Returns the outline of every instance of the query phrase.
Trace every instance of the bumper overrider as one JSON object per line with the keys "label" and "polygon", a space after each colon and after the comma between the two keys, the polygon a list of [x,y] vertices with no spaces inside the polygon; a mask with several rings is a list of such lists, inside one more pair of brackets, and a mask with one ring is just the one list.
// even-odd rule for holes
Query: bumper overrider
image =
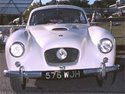
{"label": "bumper overrider", "polygon": [[6,77],[17,77],[32,78],[42,78],[47,80],[50,79],[64,79],[75,78],[79,78],[89,75],[97,75],[102,74],[100,75],[105,76],[105,74],[109,72],[113,72],[119,70],[120,66],[121,65],[115,65],[113,66],[108,67],[104,66],[103,66],[99,68],[82,69],[70,70],[64,70],[48,71],[24,71],[23,66],[22,68],[21,66],[19,71],[14,71],[4,70],[4,72],[3,72]]}

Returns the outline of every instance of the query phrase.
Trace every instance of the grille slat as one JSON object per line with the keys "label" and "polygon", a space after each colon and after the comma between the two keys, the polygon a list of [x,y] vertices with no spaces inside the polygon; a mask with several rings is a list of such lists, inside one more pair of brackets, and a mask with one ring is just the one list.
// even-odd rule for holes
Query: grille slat
{"label": "grille slat", "polygon": [[59,49],[63,49],[61,48],[53,48],[55,49],[50,49],[46,51],[45,52],[45,58],[47,63],[53,63],[51,64],[59,63],[57,64],[62,63],[60,64],[68,63],[72,63],[78,60],[79,52],[77,49],[73,48],[62,48],[65,49],[67,53],[67,57],[65,59],[61,60],[58,58],[56,54]]}

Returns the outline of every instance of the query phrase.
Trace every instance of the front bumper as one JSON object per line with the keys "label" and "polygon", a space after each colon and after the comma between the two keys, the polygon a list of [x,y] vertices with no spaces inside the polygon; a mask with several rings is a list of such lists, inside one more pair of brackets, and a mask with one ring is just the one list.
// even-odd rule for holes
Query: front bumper
{"label": "front bumper", "polygon": [[[81,77],[89,75],[97,75],[101,73],[103,73],[104,70],[105,73],[109,72],[113,72],[119,70],[120,66],[121,65],[113,65],[115,66],[105,67],[105,70],[102,69],[104,68],[95,68],[85,69],[81,69],[77,70],[79,69],[75,70],[64,70],[48,71],[21,71],[23,72],[19,71],[14,71],[4,70],[4,72],[3,72],[6,77],[18,77],[33,78],[46,78],[46,74],[47,73],[54,72],[58,72],[61,74],[57,74],[58,76],[62,75],[63,72],[64,74],[63,75],[65,76],[66,73],[66,75],[70,73],[67,73],[73,71],[73,72],[74,73],[74,71],[78,73],[76,74],[78,74],[79,71],[80,75],[79,77]],[[73,78],[73,76],[74,75],[74,78],[77,78],[75,76],[77,76],[77,75],[73,74],[72,73],[72,77],[69,76],[69,77],[68,76],[60,78],[63,79],[61,78]],[[49,75],[47,75],[47,76],[51,76]]]}

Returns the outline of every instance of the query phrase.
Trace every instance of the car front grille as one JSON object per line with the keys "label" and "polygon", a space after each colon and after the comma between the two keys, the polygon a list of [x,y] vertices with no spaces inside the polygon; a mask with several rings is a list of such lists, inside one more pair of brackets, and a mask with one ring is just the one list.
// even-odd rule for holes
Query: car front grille
{"label": "car front grille", "polygon": [[[79,53],[78,49],[72,48],[53,48],[55,49],[50,49],[46,51],[45,52],[45,59],[47,63],[55,64],[59,63],[58,64],[62,63],[60,64],[69,63],[67,64],[72,63],[73,63],[77,61],[78,59]],[[61,50],[59,49],[64,49],[66,51],[67,55],[65,59],[62,59],[62,60],[57,57],[57,51]]]}

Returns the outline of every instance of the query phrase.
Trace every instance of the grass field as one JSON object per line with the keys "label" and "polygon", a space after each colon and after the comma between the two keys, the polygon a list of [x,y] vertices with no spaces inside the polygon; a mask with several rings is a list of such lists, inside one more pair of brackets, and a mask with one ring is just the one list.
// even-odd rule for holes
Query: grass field
{"label": "grass field", "polygon": [[[111,32],[114,36],[116,40],[116,44],[119,45],[125,45],[125,22],[118,22],[118,25],[114,26],[112,26]],[[110,30],[110,22],[106,22],[102,23],[100,23],[96,24],[107,29],[108,30]]]}

